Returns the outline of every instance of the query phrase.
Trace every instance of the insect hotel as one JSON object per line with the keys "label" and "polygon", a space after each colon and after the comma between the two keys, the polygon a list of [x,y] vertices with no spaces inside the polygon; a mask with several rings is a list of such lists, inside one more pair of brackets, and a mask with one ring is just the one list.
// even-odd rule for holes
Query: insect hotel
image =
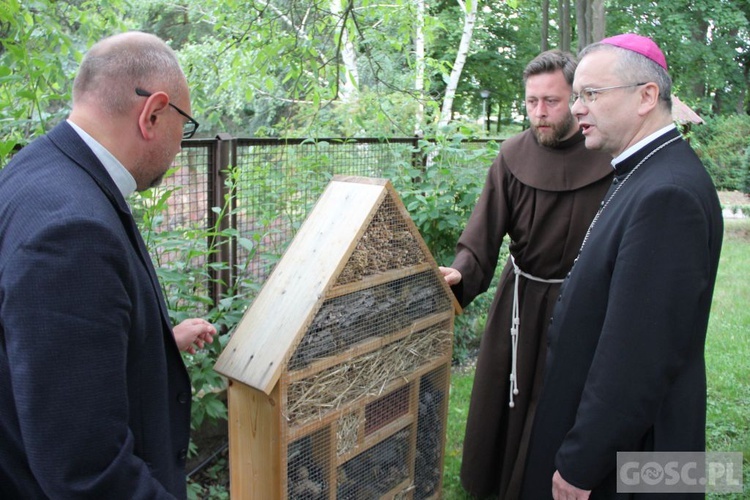
{"label": "insect hotel", "polygon": [[399,197],[388,180],[334,176],[238,326],[216,364],[216,371],[228,377],[230,489],[232,499],[436,499],[440,497],[449,389],[454,315],[460,308]]}

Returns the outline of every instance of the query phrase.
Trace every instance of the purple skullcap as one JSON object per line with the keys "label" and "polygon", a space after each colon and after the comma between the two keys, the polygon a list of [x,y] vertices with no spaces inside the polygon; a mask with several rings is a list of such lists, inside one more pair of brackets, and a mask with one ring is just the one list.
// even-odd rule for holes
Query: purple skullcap
{"label": "purple skullcap", "polygon": [[607,44],[633,51],[642,55],[650,59],[658,64],[667,71],[667,65],[665,57],[663,53],[659,48],[654,41],[647,37],[629,33],[606,38],[600,41],[600,43]]}

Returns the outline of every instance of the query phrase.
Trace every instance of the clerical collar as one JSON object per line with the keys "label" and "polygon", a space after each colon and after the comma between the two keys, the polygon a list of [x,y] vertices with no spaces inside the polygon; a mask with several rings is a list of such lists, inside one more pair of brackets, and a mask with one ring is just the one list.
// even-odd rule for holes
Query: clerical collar
{"label": "clerical collar", "polygon": [[102,145],[81,128],[71,121],[67,119],[67,123],[73,128],[101,162],[123,196],[126,200],[136,189],[137,185],[135,180],[128,170],[123,166],[121,162]]}
{"label": "clerical collar", "polygon": [[653,141],[657,138],[676,128],[675,124],[673,123],[668,125],[644,138],[632,146],[628,148],[611,161],[613,168],[616,168],[618,164],[630,157],[645,146]]}

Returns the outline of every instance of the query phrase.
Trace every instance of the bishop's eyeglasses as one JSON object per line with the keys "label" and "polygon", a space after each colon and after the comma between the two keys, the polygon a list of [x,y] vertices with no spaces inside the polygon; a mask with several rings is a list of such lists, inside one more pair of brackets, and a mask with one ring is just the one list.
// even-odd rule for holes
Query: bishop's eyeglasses
{"label": "bishop's eyeglasses", "polygon": [[[184,124],[183,129],[183,139],[190,139],[195,133],[199,126],[198,122],[188,114],[175,105],[170,102],[168,104],[176,110],[180,114],[189,120]],[[135,91],[138,96],[145,97],[149,97],[153,94],[140,88],[136,88]]]}
{"label": "bishop's eyeglasses", "polygon": [[644,85],[649,82],[642,82],[644,83],[639,83],[596,88],[583,88],[580,93],[573,92],[570,97],[570,107],[579,99],[583,105],[587,105],[596,101],[597,95],[603,92],[616,89],[636,87]]}

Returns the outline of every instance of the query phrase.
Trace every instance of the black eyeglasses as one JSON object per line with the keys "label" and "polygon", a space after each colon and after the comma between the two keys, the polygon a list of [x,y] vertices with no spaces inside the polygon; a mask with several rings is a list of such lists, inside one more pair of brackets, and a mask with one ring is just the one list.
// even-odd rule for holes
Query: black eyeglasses
{"label": "black eyeglasses", "polygon": [[617,89],[628,88],[645,85],[648,82],[639,83],[597,88],[583,88],[580,93],[572,93],[570,97],[570,107],[580,98],[581,103],[585,105],[595,102],[598,94],[607,91]]}
{"label": "black eyeglasses", "polygon": [[[189,120],[184,124],[183,129],[183,139],[187,139],[192,138],[199,126],[199,123],[193,118],[178,107],[170,102],[168,104],[176,110],[180,114]],[[138,96],[145,97],[149,97],[153,94],[140,88],[136,88],[135,91]]]}

